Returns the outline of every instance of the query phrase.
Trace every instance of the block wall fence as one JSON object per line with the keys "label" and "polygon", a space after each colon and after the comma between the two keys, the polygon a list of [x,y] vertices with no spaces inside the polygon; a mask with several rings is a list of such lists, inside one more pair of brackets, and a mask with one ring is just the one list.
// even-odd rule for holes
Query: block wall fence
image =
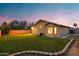
{"label": "block wall fence", "polygon": [[0,37],[1,35],[1,29],[0,31]]}
{"label": "block wall fence", "polygon": [[28,34],[32,33],[32,30],[10,30],[8,35],[15,35],[24,34]]}
{"label": "block wall fence", "polygon": [[[32,32],[32,30],[10,30],[8,34],[9,35],[14,35],[25,34],[31,34]],[[1,35],[1,29],[0,31],[0,37]]]}

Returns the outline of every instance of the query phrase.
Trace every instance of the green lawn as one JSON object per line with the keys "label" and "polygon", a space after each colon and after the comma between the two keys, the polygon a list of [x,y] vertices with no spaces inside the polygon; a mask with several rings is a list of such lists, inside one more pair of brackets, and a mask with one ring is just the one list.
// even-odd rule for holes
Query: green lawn
{"label": "green lawn", "polygon": [[49,52],[56,52],[62,50],[69,41],[68,39],[62,39],[50,38],[38,36],[30,34],[26,35],[28,34],[23,34],[25,35],[11,36],[6,36],[0,37],[0,53],[8,52],[9,53],[13,53],[21,51],[34,50],[42,51]]}

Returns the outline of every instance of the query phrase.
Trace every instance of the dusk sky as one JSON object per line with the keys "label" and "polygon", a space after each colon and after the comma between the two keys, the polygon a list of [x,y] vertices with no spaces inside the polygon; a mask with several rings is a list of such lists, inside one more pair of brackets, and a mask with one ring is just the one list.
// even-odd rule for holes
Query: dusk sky
{"label": "dusk sky", "polygon": [[31,21],[35,22],[39,20],[40,19],[41,19],[53,22],[60,24],[62,24],[68,26],[73,26],[73,23],[77,23],[79,26],[79,4],[58,4],[54,3],[50,4],[51,3],[47,4],[35,4],[31,3],[33,4],[29,3],[22,4],[18,3],[20,4],[16,3],[18,4],[0,4],[0,24],[5,21],[9,22],[7,21],[18,20],[24,20],[29,22],[33,22]]}

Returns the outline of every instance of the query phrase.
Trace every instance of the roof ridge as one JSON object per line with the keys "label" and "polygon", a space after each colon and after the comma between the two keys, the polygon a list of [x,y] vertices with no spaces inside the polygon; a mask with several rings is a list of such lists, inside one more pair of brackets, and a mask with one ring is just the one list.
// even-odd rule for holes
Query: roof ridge
{"label": "roof ridge", "polygon": [[48,21],[40,19],[39,21],[44,21],[48,23],[55,24],[61,26],[68,27],[70,26],[66,26],[62,24],[60,24],[53,22]]}

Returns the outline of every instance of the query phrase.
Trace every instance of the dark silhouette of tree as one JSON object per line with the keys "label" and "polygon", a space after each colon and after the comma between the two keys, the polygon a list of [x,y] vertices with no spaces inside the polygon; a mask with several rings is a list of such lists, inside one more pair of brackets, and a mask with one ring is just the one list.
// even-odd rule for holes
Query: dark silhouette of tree
{"label": "dark silhouette of tree", "polygon": [[78,27],[77,23],[74,23],[73,25],[75,28],[76,30],[77,25]]}
{"label": "dark silhouette of tree", "polygon": [[31,29],[31,27],[32,27],[34,23],[33,22],[27,23],[26,21],[22,21],[14,20],[13,21],[9,22],[11,23],[3,22],[2,27],[5,26],[10,27],[11,30],[22,30],[27,29]]}
{"label": "dark silhouette of tree", "polygon": [[1,26],[8,26],[8,23],[7,22],[3,22]]}
{"label": "dark silhouette of tree", "polygon": [[12,29],[19,29],[19,24],[20,26],[19,21],[15,20],[11,22],[10,21],[9,25],[11,28]]}
{"label": "dark silhouette of tree", "polygon": [[75,34],[76,32],[76,27],[78,26],[77,23],[74,23],[73,26],[75,27],[74,32]]}
{"label": "dark silhouette of tree", "polygon": [[20,25],[21,29],[26,29],[27,25],[27,22],[25,21],[21,21],[19,25]]}
{"label": "dark silhouette of tree", "polygon": [[15,20],[13,21],[8,25],[12,28],[11,29],[19,30],[26,29],[27,25],[27,22],[25,21],[19,21]]}
{"label": "dark silhouette of tree", "polygon": [[34,22],[30,22],[29,24],[28,22],[28,29],[32,29],[31,28],[34,24]]}

